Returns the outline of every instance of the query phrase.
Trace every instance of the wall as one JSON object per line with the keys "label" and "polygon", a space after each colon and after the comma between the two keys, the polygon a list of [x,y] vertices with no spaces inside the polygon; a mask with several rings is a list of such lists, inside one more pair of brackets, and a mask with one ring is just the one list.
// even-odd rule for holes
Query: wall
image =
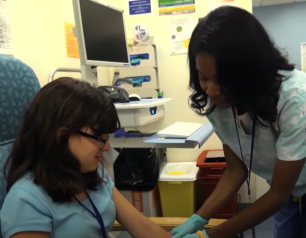
{"label": "wall", "polygon": [[[59,67],[79,67],[79,60],[67,58],[65,48],[64,21],[74,23],[72,0],[8,0],[11,19],[12,34],[15,50],[15,57],[27,63],[33,68],[37,75],[42,86],[48,82],[48,76],[52,68]],[[170,56],[169,43],[167,36],[168,28],[167,24],[169,19],[177,17],[175,16],[158,16],[158,7],[157,0],[151,0],[152,4],[152,14],[130,17],[128,15],[127,0],[107,0],[112,5],[125,10],[125,18],[127,33],[131,37],[131,30],[134,25],[138,23],[142,23],[148,26],[151,36],[154,36],[157,49],[160,84],[165,96],[173,99],[166,109],[167,111],[164,119],[152,125],[142,129],[146,131],[161,129],[177,121],[183,121],[205,123],[208,119],[196,115],[188,106],[188,98],[190,94],[188,87],[189,74],[187,64],[187,55]],[[213,135],[201,149],[169,149],[168,153],[169,157],[169,161],[195,161],[200,152],[205,149],[221,149],[222,145],[216,135]],[[196,13],[192,15],[196,20],[206,15],[208,11],[208,5],[207,1],[196,0]],[[105,84],[111,81],[111,70],[99,67],[99,84]],[[252,12],[252,4],[251,0],[236,0],[237,5]],[[248,200],[246,196],[247,192],[246,185],[241,189],[242,202],[247,202]],[[251,187],[255,189],[255,179],[253,179]],[[72,75],[67,73],[55,75],[57,76],[66,75]],[[71,74],[75,77],[81,77],[77,74]],[[255,190],[252,194],[254,201],[255,197]]]}
{"label": "wall", "polygon": [[46,85],[48,76],[52,68],[60,66],[78,67],[78,60],[68,59],[65,55],[64,40],[64,20],[73,20],[73,15],[71,15],[71,11],[67,11],[64,15],[64,9],[71,8],[73,4],[66,4],[71,1],[62,1],[63,8],[59,7],[60,1],[56,0],[52,1],[42,0],[31,0],[27,1],[17,0],[8,0],[11,22],[12,34],[14,46],[15,57],[30,65],[34,70],[41,84],[42,85]]}
{"label": "wall", "polygon": [[295,64],[297,69],[301,70],[301,55],[300,50],[301,46],[301,42],[306,42],[306,32],[305,28],[306,16],[306,5],[305,1],[300,3],[283,4],[281,5],[254,8],[253,13],[265,27],[274,39],[278,46],[286,50],[289,54],[289,58],[291,62]]}
{"label": "wall", "polygon": [[[8,4],[11,22],[12,35],[14,46],[14,57],[23,61],[33,68],[40,82],[41,86],[45,85],[48,81],[48,77],[51,69],[59,67],[64,67],[79,68],[79,60],[66,57],[64,26],[64,22],[74,23],[74,17],[72,7],[72,0],[29,0],[25,1],[21,0],[8,0]],[[57,73],[56,77],[64,76],[80,77],[80,74],[76,73]],[[99,71],[104,75],[104,70],[100,68]]]}

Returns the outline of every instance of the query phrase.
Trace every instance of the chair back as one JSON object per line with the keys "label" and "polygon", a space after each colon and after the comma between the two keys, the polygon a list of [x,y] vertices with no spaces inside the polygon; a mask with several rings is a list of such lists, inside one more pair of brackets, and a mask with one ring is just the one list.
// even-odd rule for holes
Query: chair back
{"label": "chair back", "polygon": [[[40,88],[39,82],[33,70],[21,61],[11,57],[0,55],[0,209],[2,207],[6,193],[6,183],[3,172],[3,168],[6,160],[9,154],[17,133],[20,127],[22,117],[27,106],[34,96],[36,95]],[[0,238],[2,237],[0,229]]]}

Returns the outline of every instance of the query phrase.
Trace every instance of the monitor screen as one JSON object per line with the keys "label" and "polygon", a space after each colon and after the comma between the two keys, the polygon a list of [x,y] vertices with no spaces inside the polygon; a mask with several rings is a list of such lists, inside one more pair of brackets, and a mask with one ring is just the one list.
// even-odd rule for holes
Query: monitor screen
{"label": "monitor screen", "polygon": [[79,0],[80,4],[81,18],[81,22],[83,27],[83,31],[85,44],[85,49],[87,56],[87,60],[94,61],[100,61],[111,62],[124,63],[129,64],[129,57],[127,51],[127,45],[125,33],[123,14],[122,12],[115,10],[111,8],[89,0]]}

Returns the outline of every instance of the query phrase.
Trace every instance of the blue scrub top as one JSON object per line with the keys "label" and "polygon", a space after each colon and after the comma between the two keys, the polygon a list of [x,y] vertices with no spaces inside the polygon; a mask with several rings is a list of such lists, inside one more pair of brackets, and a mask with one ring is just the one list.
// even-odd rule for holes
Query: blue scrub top
{"label": "blue scrub top", "polygon": [[[273,175],[275,163],[277,158],[286,161],[296,161],[306,158],[306,73],[296,70],[291,71],[278,71],[287,78],[282,82],[279,93],[279,99],[277,107],[278,113],[277,121],[267,128],[258,126],[256,127],[255,136],[255,140],[253,156],[252,171],[259,176],[271,183]],[[226,109],[216,108],[207,118],[212,124],[216,133],[224,145],[227,144],[238,157],[243,160],[246,165],[249,166],[250,160],[252,135],[249,131],[244,129],[240,119],[237,124],[239,136],[241,141],[242,153],[243,158],[241,158],[241,154],[233,113],[231,108]],[[292,192],[293,196],[300,197],[306,194],[306,162]],[[252,121],[248,124],[252,125]]]}
{"label": "blue scrub top", "polygon": [[[93,238],[102,237],[100,226],[96,219],[84,208],[76,202],[64,203],[54,203],[45,191],[33,182],[31,175],[28,174],[14,184],[6,197],[1,212],[1,224],[2,234],[4,238],[8,238],[17,233],[29,231],[38,231],[50,233],[50,238],[61,238],[65,237],[84,238]],[[104,171],[103,183],[99,187],[98,191],[91,191],[90,197],[99,211],[104,221],[106,232],[107,233],[112,229],[116,215],[115,205],[113,201],[112,190],[114,185],[107,173]],[[88,199],[82,202],[87,208],[93,211],[92,207]]]}

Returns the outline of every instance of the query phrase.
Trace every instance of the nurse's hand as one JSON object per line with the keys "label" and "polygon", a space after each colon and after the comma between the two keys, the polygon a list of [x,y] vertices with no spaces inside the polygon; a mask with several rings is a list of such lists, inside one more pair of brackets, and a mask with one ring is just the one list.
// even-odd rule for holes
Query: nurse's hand
{"label": "nurse's hand", "polygon": [[203,234],[198,234],[198,232],[196,233],[187,235],[182,238],[202,238],[206,237],[204,238],[209,238],[209,237],[206,232],[205,230],[201,230],[203,231],[198,231]]}
{"label": "nurse's hand", "polygon": [[[172,238],[182,238],[190,234],[195,233],[198,231],[203,229],[208,223],[208,221],[202,218],[198,215],[194,214],[185,222],[179,226],[175,228],[171,231]],[[198,238],[199,235],[195,234],[196,236],[194,237]]]}

